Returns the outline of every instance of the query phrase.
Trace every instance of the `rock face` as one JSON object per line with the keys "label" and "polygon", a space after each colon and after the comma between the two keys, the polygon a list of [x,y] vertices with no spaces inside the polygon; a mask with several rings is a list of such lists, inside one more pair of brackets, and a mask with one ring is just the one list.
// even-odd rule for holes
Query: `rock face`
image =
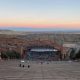
{"label": "rock face", "polygon": [[78,33],[61,33],[47,32],[41,32],[43,33],[39,32],[40,33],[36,32],[23,32],[9,31],[0,31],[0,51],[13,50],[14,50],[18,52],[22,55],[23,55],[25,51],[27,51],[29,47],[34,46],[32,47],[37,46],[45,46],[43,47],[48,46],[53,47],[57,48],[57,49],[62,51],[63,46],[62,48],[63,43],[67,42],[68,43],[75,43],[80,42],[80,34]]}

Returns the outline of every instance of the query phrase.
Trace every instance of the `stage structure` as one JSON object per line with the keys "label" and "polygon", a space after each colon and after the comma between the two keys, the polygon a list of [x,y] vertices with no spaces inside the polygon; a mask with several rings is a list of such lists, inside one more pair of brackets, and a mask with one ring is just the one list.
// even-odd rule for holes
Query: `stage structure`
{"label": "stage structure", "polygon": [[55,60],[60,60],[60,54],[61,54],[59,50],[54,48],[50,48],[42,47],[33,47],[29,49],[26,56],[26,59],[33,60],[52,60],[50,61]]}

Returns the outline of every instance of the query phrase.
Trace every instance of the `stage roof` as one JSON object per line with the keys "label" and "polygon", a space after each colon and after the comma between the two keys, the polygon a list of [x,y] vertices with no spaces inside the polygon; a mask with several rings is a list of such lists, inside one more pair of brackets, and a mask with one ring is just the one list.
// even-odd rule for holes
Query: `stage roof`
{"label": "stage roof", "polygon": [[59,50],[55,49],[49,49],[37,48],[33,48],[29,51],[40,52],[47,52],[51,51],[55,52]]}

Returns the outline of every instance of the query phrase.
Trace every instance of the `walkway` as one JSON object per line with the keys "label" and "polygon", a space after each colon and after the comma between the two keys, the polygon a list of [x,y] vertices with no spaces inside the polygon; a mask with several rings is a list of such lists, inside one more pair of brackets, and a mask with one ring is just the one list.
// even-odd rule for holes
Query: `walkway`
{"label": "walkway", "polygon": [[27,67],[28,63],[26,61],[24,69],[23,67],[19,67],[19,65],[18,67],[19,61],[15,61],[17,60],[13,61],[0,61],[0,80],[80,80],[80,62],[66,62],[68,61],[64,62],[66,61],[62,62],[49,62],[49,64],[46,62],[43,63],[43,64],[36,62],[30,62],[31,67],[28,69]]}

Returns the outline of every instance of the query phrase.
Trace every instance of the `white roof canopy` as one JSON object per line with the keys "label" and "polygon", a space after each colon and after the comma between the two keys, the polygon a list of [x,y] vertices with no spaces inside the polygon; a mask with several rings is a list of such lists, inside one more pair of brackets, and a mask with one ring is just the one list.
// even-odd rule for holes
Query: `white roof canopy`
{"label": "white roof canopy", "polygon": [[59,50],[55,49],[43,49],[39,48],[41,49],[37,48],[33,48],[29,51],[40,52],[44,52],[51,51],[55,51],[55,52]]}

